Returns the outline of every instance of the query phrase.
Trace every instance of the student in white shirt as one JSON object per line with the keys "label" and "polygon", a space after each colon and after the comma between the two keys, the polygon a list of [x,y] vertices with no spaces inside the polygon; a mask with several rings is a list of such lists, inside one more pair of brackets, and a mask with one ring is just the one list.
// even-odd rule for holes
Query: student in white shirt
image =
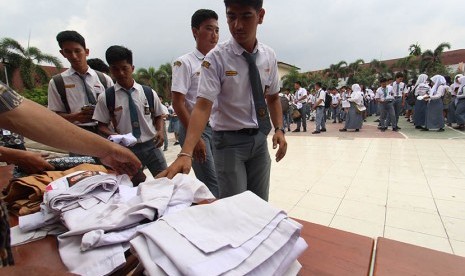
{"label": "student in white shirt", "polygon": [[271,163],[267,143],[267,136],[271,128],[270,117],[274,127],[273,148],[278,148],[275,161],[279,161],[285,156],[287,148],[282,119],[282,110],[279,97],[279,82],[276,55],[271,48],[257,41],[256,35],[258,25],[262,24],[265,13],[261,0],[242,1],[238,0],[225,0],[227,20],[232,37],[229,41],[219,44],[208,53],[202,64],[197,101],[193,109],[183,148],[175,162],[166,170],[157,176],[172,178],[178,173],[188,173],[191,167],[193,151],[209,118],[213,131],[214,148],[213,152],[218,179],[220,199],[250,190],[265,200],[268,200]]}
{"label": "student in white shirt", "polygon": [[[196,47],[193,51],[178,58],[173,64],[172,85],[173,107],[180,121],[178,135],[181,146],[184,146],[186,131],[188,127],[191,113],[197,99],[197,93],[200,75],[201,65],[207,53],[216,46],[219,37],[218,16],[215,11],[202,9],[196,11],[191,18],[191,27],[194,38],[196,42]],[[196,177],[208,187],[215,197],[218,197],[218,183],[212,150],[212,131],[211,126],[207,124],[194,150],[194,159],[192,164]]]}
{"label": "student in white shirt", "polygon": [[422,131],[427,131],[431,129],[437,129],[438,133],[444,131],[444,124],[443,107],[442,98],[444,94],[446,87],[446,79],[440,75],[436,75],[431,78],[431,80],[434,84],[430,94],[426,95],[423,100],[427,101],[426,114],[426,120],[425,127]]}
{"label": "student in white shirt", "polygon": [[406,86],[404,82],[403,81],[404,76],[401,72],[397,72],[395,76],[396,78],[395,82],[392,83],[392,87],[394,96],[394,100],[393,103],[396,120],[396,125],[398,130],[402,129],[398,127],[398,125],[399,117],[403,107],[404,99],[404,91]]}
{"label": "student in white shirt", "polygon": [[297,128],[292,132],[300,132],[301,130],[301,126],[303,126],[303,132],[307,132],[307,124],[306,119],[307,121],[308,106],[307,102],[308,94],[306,89],[302,87],[301,86],[301,82],[297,80],[294,84],[294,88],[296,89],[295,94],[295,103],[297,106],[301,115],[300,119],[297,120]]}
{"label": "student in white shirt", "polygon": [[318,134],[323,131],[324,132],[326,131],[325,122],[325,100],[326,92],[322,89],[320,81],[315,84],[316,96],[316,101],[312,108],[316,110],[315,129],[316,130],[311,133],[313,134]]}

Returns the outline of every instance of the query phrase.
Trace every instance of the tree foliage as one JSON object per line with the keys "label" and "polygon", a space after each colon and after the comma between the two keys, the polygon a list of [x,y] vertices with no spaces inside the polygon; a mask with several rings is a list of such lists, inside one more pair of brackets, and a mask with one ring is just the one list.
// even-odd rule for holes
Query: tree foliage
{"label": "tree foliage", "polygon": [[[11,38],[2,38],[0,41],[0,59],[5,60],[3,59],[9,60],[6,69],[10,72],[12,72],[18,68],[24,85],[28,89],[32,89],[37,84],[45,84],[49,79],[49,77],[45,70],[39,64],[51,64],[58,68],[62,68],[62,64],[57,57],[44,53],[36,47],[29,47],[25,48],[17,41]],[[10,79],[12,74],[8,75]]]}

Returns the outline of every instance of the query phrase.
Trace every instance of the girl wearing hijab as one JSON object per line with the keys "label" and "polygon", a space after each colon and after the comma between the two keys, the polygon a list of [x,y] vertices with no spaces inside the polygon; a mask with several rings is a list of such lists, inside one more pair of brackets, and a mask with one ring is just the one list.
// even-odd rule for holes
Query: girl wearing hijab
{"label": "girl wearing hijab", "polygon": [[344,132],[349,129],[353,129],[357,132],[362,128],[363,120],[363,114],[366,109],[364,105],[364,100],[363,93],[360,86],[357,83],[352,86],[352,91],[348,100],[350,103],[350,107],[348,110],[344,128],[343,128],[338,131]]}
{"label": "girl wearing hijab", "polygon": [[429,77],[425,74],[421,74],[418,78],[415,87],[416,85],[415,91],[415,95],[417,98],[415,102],[414,123],[416,129],[423,129],[425,125],[426,119],[426,101],[423,100],[423,97],[428,94],[429,94],[430,90],[430,88],[427,82],[428,78]]}
{"label": "girl wearing hijab", "polygon": [[436,75],[431,78],[431,80],[434,84],[429,94],[424,96],[423,100],[427,102],[426,111],[426,119],[425,128],[421,129],[424,131],[428,131],[430,129],[436,129],[440,132],[444,131],[444,125],[443,106],[442,97],[445,93],[446,85],[446,79],[440,75]]}
{"label": "girl wearing hijab", "polygon": [[450,86],[451,96],[452,94],[452,99],[449,105],[447,120],[447,125],[451,127],[453,123],[457,123],[455,115],[456,107],[456,98],[457,92],[460,86],[460,84],[459,79],[464,76],[461,74],[457,74],[454,78],[454,83]]}
{"label": "girl wearing hijab", "polygon": [[457,92],[456,99],[456,104],[455,115],[458,126],[454,127],[455,129],[464,130],[465,128],[465,76],[463,76],[459,78],[460,85]]}

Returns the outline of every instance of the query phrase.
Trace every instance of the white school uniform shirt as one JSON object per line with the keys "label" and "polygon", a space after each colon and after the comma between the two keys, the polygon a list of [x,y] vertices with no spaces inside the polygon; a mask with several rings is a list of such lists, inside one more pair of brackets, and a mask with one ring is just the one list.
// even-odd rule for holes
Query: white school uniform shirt
{"label": "white school uniform shirt", "polygon": [[[62,73],[61,74],[64,82],[66,94],[71,113],[75,113],[80,112],[82,107],[89,104],[84,84],[82,80],[78,75],[77,71],[72,68],[70,68]],[[65,113],[67,112],[65,106],[57,89],[53,77],[48,84],[48,109],[52,111]],[[89,67],[86,73],[85,81],[92,89],[93,94],[96,100],[100,94],[101,94],[105,91],[105,87],[100,81],[96,72]],[[108,87],[113,86],[113,81],[108,75],[104,74]],[[83,125],[89,125],[88,123]]]}
{"label": "white school uniform shirt", "polygon": [[415,91],[415,95],[418,96],[423,96],[429,93],[431,89],[429,85],[425,83],[421,83],[416,87]]}
{"label": "white school uniform shirt", "polygon": [[[138,142],[146,142],[154,138],[156,134],[156,130],[154,124],[149,108],[149,105],[141,85],[135,82],[132,88],[136,90],[130,94],[137,107],[138,118],[141,131],[141,135]],[[128,94],[123,87],[122,88],[117,82],[114,87],[115,89],[115,107],[114,112],[117,124],[116,128],[123,134],[132,133],[132,127],[129,108]],[[106,93],[103,93],[98,99],[97,105],[94,112],[93,119],[100,122],[108,124],[112,121],[106,103]],[[156,92],[152,90],[154,97],[154,116],[157,117],[164,114],[162,106]]]}
{"label": "white school uniform shirt", "polygon": [[332,95],[332,100],[331,104],[335,105],[338,104],[339,104],[339,102],[341,99],[341,97],[339,93],[334,94],[336,95]]}
{"label": "white school uniform shirt", "polygon": [[[395,97],[402,97],[403,93],[404,95],[404,89],[405,91],[406,86],[404,82],[396,83],[398,82],[393,82],[392,86],[392,90]],[[396,90],[399,89],[399,91]]]}
{"label": "white school uniform shirt", "polygon": [[185,95],[185,105],[189,112],[192,112],[194,106],[196,101],[197,95],[198,86],[200,77],[200,71],[202,62],[205,56],[199,51],[196,48],[195,50],[187,54],[180,57],[173,63],[172,68],[172,82],[171,91],[179,92]]}
{"label": "white school uniform shirt", "polygon": [[[199,86],[198,96],[213,102],[212,111],[210,121],[213,130],[218,131],[238,130],[244,128],[258,128],[256,113],[249,76],[249,69],[248,64],[242,54],[245,50],[232,38],[229,40],[219,44],[207,54],[202,64]],[[270,47],[258,42],[252,53],[256,53],[256,63],[260,74],[262,87],[270,95],[278,94],[280,90],[276,56],[274,51]]]}
{"label": "white school uniform shirt", "polygon": [[[386,86],[386,88],[380,87],[377,90],[375,94],[375,99],[379,99],[382,102],[388,100],[392,100],[393,98],[393,96],[389,94],[393,91],[390,92],[389,90],[389,86]],[[387,89],[387,96],[385,97],[384,93],[384,89]]]}
{"label": "white school uniform shirt", "polygon": [[325,101],[326,92],[322,89],[320,89],[317,93],[317,94],[316,98],[315,103],[320,99],[322,99],[322,102],[317,106],[323,106],[325,105],[324,101]]}

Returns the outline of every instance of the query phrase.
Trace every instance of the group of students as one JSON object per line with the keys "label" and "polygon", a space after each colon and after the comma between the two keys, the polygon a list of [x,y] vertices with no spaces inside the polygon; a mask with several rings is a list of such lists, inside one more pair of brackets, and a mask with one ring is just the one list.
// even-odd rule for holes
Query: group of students
{"label": "group of students", "polygon": [[[195,12],[192,18],[191,30],[196,43],[196,49],[173,62],[173,76],[172,85],[173,107],[181,122],[180,139],[182,149],[174,163],[168,167],[163,153],[160,148],[164,141],[164,129],[162,104],[155,91],[136,82],[132,76],[134,69],[132,53],[128,48],[117,45],[110,46],[106,51],[105,56],[112,77],[90,68],[86,59],[89,54],[84,38],[75,31],[62,31],[57,36],[60,52],[70,63],[70,68],[50,80],[48,91],[49,109],[87,132],[97,133],[105,137],[119,135],[131,135],[135,138],[136,144],[126,146],[143,166],[147,167],[154,176],[172,178],[179,173],[188,173],[193,166],[197,178],[204,182],[217,198],[224,198],[249,190],[268,201],[271,163],[267,142],[268,133],[274,128],[272,139],[273,149],[277,149],[275,159],[278,163],[286,154],[287,144],[284,133],[279,96],[279,81],[276,55],[273,49],[257,40],[257,27],[263,23],[265,13],[262,0],[225,0],[227,21],[232,37],[223,43],[218,43],[219,32],[217,15],[214,11],[203,9]],[[119,173],[130,170],[132,176],[135,161],[130,165],[112,160],[112,155],[102,155],[103,147],[94,153],[69,145],[70,152],[101,157],[103,163],[112,165]],[[72,131],[75,140],[80,140],[82,132]]]}
{"label": "group of students", "polygon": [[[285,126],[290,131],[290,126],[294,120],[298,126],[291,132],[300,132],[303,125],[303,132],[307,132],[307,120],[315,121],[315,129],[311,134],[318,134],[322,132],[326,132],[326,121],[332,119],[334,123],[340,123],[344,122],[344,126],[338,131],[345,132],[349,130],[359,131],[362,127],[366,110],[364,99],[363,86],[355,84],[350,87],[343,86],[341,89],[331,88],[327,89],[323,87],[321,83],[317,82],[314,87],[314,91],[309,92],[301,86],[300,80],[294,83],[296,91],[292,95],[288,89],[284,94],[280,94],[284,106],[288,106],[291,108],[283,108],[283,119]],[[299,112],[295,115],[296,110]]]}
{"label": "group of students", "polygon": [[[421,74],[417,80],[408,85],[403,82],[404,76],[400,72],[395,75],[395,80],[383,78],[379,79],[380,87],[374,91],[362,85],[355,84],[350,87],[343,86],[339,89],[333,88],[327,89],[321,88],[321,84],[317,83],[312,93],[301,87],[300,81],[295,83],[295,93],[291,94],[289,90],[280,95],[285,102],[284,106],[289,105],[290,108],[283,109],[283,120],[287,129],[291,131],[290,126],[294,120],[298,126],[292,132],[299,132],[303,124],[303,131],[306,132],[306,120],[310,119],[316,122],[315,131],[311,134],[316,134],[326,131],[325,122],[331,118],[335,124],[345,122],[344,127],[338,130],[344,132],[352,128],[357,132],[361,129],[366,117],[375,115],[380,117],[374,122],[379,122],[378,128],[384,133],[390,125],[393,131],[400,131],[399,118],[403,113],[407,120],[415,125],[415,128],[423,131],[436,130],[440,132],[444,131],[445,122],[456,129],[465,130],[465,77],[461,74],[456,75],[452,84],[448,76],[435,75],[430,78],[425,74]],[[298,110],[301,116],[292,119],[292,113]],[[316,116],[311,116],[312,112],[316,112]],[[318,108],[325,111],[318,113]]]}

